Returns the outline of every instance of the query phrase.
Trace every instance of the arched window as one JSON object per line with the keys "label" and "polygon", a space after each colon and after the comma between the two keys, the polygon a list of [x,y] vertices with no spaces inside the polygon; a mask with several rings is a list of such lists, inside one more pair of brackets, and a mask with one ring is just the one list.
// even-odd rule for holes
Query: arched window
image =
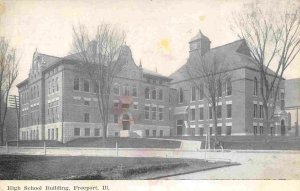
{"label": "arched window", "polygon": [[202,100],[204,99],[204,88],[203,84],[200,84],[199,95],[199,99]]}
{"label": "arched window", "polygon": [[227,96],[232,95],[232,90],[231,79],[229,78],[227,78],[226,83],[226,94]]}
{"label": "arched window", "polygon": [[159,100],[163,100],[163,90],[161,89],[159,89]]}
{"label": "arched window", "polygon": [[145,90],[145,99],[150,99],[150,92],[149,87],[146,87]]}
{"label": "arched window", "polygon": [[80,78],[76,77],[74,79],[74,90],[79,90],[79,79]]}
{"label": "arched window", "polygon": [[114,90],[114,94],[117,95],[121,94],[120,93],[120,88],[119,84],[115,83],[114,85],[114,89],[112,90]]}
{"label": "arched window", "polygon": [[155,100],[156,100],[156,89],[153,89],[152,92],[152,99]]}
{"label": "arched window", "polygon": [[222,83],[220,79],[218,82],[218,97],[222,97]]}
{"label": "arched window", "polygon": [[254,79],[254,90],[253,95],[257,96],[258,84],[256,76]]}
{"label": "arched window", "polygon": [[183,94],[183,90],[181,87],[179,90],[179,103],[183,103],[184,95]]}
{"label": "arched window", "polygon": [[33,98],[36,98],[36,87],[34,85],[33,90]]}
{"label": "arched window", "polygon": [[84,80],[84,90],[85,92],[89,92],[89,88],[90,90],[89,85],[89,81],[88,80]]}

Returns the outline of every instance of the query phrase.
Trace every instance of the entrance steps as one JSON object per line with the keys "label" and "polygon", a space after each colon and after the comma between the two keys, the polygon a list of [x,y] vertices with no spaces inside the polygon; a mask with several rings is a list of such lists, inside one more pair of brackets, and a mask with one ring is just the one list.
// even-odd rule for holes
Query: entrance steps
{"label": "entrance steps", "polygon": [[120,137],[131,137],[133,138],[142,137],[142,130],[131,131],[129,130],[121,130],[120,133]]}

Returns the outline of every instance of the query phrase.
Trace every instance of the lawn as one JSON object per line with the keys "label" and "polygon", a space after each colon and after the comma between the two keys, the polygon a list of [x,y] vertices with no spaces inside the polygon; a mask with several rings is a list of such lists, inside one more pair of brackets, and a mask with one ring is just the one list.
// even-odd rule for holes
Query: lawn
{"label": "lawn", "polygon": [[211,168],[218,168],[227,166],[236,165],[235,163],[223,162],[210,162],[194,159],[149,158],[128,158],[122,157],[118,158],[110,157],[69,157],[47,156],[40,156],[2,155],[0,159],[0,179],[19,180],[29,180],[38,179],[42,180],[59,179],[77,179],[94,180],[98,179],[102,180],[107,179],[151,179],[164,176],[184,173],[203,170]]}
{"label": "lawn", "polygon": [[[300,150],[300,137],[286,136],[272,136],[274,137],[268,136],[269,137],[261,136],[219,136],[218,139],[222,141],[224,148],[225,149],[246,150],[296,150]],[[204,148],[205,144],[205,137],[190,136],[186,136],[184,137],[168,137],[169,139],[190,140],[203,141],[203,143],[201,147]],[[212,136],[211,139],[212,147],[214,140],[214,136]]]}
{"label": "lawn", "polygon": [[[108,148],[115,148],[116,146],[116,142],[118,142],[118,147],[121,148],[166,148],[175,149],[180,147],[181,143],[180,141],[172,140],[161,140],[157,139],[139,138],[116,137],[110,137],[105,140],[102,140],[104,139],[100,137],[98,138],[79,138],[71,141],[65,144],[62,143],[57,141],[45,141],[47,147],[85,147]],[[27,147],[31,146],[34,147],[43,147],[44,145],[44,141],[20,141],[18,146]],[[10,141],[9,146],[16,146],[16,142],[11,142]]]}

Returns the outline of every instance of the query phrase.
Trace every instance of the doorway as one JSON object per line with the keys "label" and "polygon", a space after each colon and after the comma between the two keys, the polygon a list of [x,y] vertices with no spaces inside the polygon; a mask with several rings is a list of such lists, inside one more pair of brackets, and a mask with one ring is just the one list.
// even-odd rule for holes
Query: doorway
{"label": "doorway", "polygon": [[177,135],[182,135],[183,131],[183,120],[177,120],[177,124],[176,127],[177,131]]}
{"label": "doorway", "polygon": [[128,114],[124,114],[122,120],[123,130],[130,130],[130,119]]}
{"label": "doorway", "polygon": [[285,127],[285,122],[283,118],[281,121],[281,136],[285,136],[286,132]]}

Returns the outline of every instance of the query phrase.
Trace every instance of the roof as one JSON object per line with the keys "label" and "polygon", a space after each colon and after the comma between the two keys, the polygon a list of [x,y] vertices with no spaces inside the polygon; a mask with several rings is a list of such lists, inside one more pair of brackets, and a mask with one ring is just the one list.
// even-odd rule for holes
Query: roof
{"label": "roof", "polygon": [[[212,62],[213,59],[216,59],[217,62],[221,63],[221,66],[225,66],[224,69],[226,71],[245,67],[255,69],[257,69],[257,67],[254,63],[254,59],[252,58],[248,47],[245,40],[243,39],[217,47],[211,49],[203,55],[203,59],[204,58],[206,62]],[[189,79],[190,75],[188,74],[187,67],[189,63],[188,60],[183,66],[169,76],[170,78],[174,79],[171,83],[175,83],[180,81]],[[199,55],[195,50],[194,52],[190,52],[190,54],[189,59],[194,58],[199,57]],[[270,74],[274,74],[273,70],[268,69],[268,73]]]}
{"label": "roof", "polygon": [[147,76],[151,76],[165,79],[171,81],[172,79],[166,76],[160,74],[156,72],[146,69],[143,68],[142,71],[143,69],[143,74]]}
{"label": "roof", "polygon": [[200,29],[198,33],[198,34],[191,39],[190,42],[196,41],[200,39],[204,39],[209,41],[210,42],[209,38],[204,35],[203,34]]}
{"label": "roof", "polygon": [[15,86],[19,88],[28,83],[28,78],[26,78],[26,79],[17,84],[17,85]]}

